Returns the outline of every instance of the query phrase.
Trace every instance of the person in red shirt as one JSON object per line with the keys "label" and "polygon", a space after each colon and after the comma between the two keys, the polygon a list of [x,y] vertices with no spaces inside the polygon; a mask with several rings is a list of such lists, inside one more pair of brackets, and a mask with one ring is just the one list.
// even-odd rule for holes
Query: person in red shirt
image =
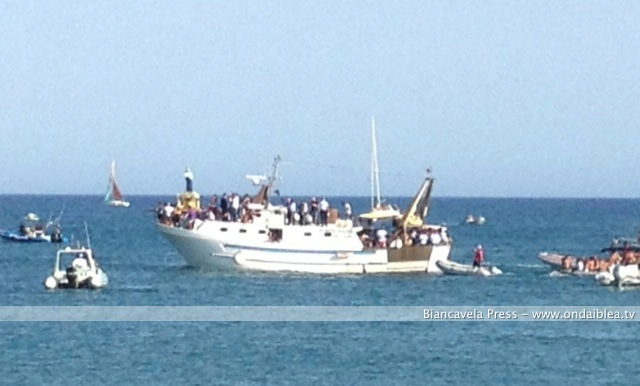
{"label": "person in red shirt", "polygon": [[484,261],[484,253],[482,245],[479,244],[474,250],[473,267],[481,267],[481,266]]}

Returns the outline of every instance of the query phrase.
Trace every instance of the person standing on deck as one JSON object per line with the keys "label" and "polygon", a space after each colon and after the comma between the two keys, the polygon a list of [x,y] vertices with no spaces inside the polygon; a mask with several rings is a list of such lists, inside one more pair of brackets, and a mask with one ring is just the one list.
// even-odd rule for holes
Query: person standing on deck
{"label": "person standing on deck", "polygon": [[344,201],[343,203],[345,220],[353,220],[353,215],[351,206],[349,202]]}
{"label": "person standing on deck", "polygon": [[184,175],[186,183],[186,191],[188,192],[192,192],[193,190],[193,180],[194,176],[189,167],[187,167],[183,175]]}
{"label": "person standing on deck", "polygon": [[316,198],[317,197],[312,197],[310,204],[310,214],[312,217],[312,224],[317,225],[319,221],[318,219],[319,209],[318,202]]}
{"label": "person standing on deck", "polygon": [[321,225],[326,226],[328,225],[328,216],[329,206],[330,208],[328,201],[323,197],[319,204],[320,214],[320,221]]}
{"label": "person standing on deck", "polygon": [[484,253],[482,245],[479,244],[474,250],[473,268],[474,267],[478,267],[479,269],[484,261]]}

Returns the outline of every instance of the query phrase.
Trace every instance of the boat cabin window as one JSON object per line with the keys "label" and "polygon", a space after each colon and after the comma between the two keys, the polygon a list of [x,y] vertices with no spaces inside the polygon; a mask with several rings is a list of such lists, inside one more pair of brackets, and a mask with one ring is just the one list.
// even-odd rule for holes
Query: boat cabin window
{"label": "boat cabin window", "polygon": [[324,236],[329,237],[333,234],[330,232],[326,232],[325,231]]}
{"label": "boat cabin window", "polygon": [[305,231],[304,236],[311,236],[311,232],[306,232]]}
{"label": "boat cabin window", "polygon": [[225,232],[229,230],[225,227],[221,228],[220,227],[220,231]]}
{"label": "boat cabin window", "polygon": [[266,234],[266,231],[264,230],[259,230],[258,233],[261,234]]}
{"label": "boat cabin window", "polygon": [[248,231],[245,229],[240,229],[239,232],[241,233],[245,233]]}

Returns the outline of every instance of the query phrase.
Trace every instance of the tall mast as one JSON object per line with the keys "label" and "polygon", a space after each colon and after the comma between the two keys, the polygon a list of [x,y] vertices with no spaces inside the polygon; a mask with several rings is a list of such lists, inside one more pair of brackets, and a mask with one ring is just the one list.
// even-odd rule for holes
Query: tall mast
{"label": "tall mast", "polygon": [[372,116],[372,154],[371,177],[371,191],[372,208],[375,208],[381,205],[380,193],[379,172],[378,162],[377,155],[377,143],[375,125],[375,120]]}
{"label": "tall mast", "polygon": [[111,168],[110,179],[112,183],[115,181],[115,161],[112,161]]}

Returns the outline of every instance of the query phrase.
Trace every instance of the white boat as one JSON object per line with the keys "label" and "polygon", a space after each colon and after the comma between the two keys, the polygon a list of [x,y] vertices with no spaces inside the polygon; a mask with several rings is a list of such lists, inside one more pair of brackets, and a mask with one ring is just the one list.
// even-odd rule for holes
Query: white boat
{"label": "white boat", "polygon": [[402,214],[398,209],[389,204],[383,204],[381,197],[380,189],[379,170],[377,152],[377,140],[374,117],[372,119],[372,140],[371,163],[371,209],[370,211],[359,216],[362,219],[375,221],[382,219],[401,218]]}
{"label": "white boat", "polygon": [[[269,204],[269,192],[277,178],[279,156],[274,164],[272,174],[252,201],[253,222],[246,223],[211,220],[195,220],[190,229],[168,225],[158,222],[157,229],[178,251],[189,265],[209,269],[240,269],[270,271],[290,271],[316,273],[426,272],[442,273],[436,262],[448,259],[451,251],[451,241],[444,226],[428,225],[422,222],[428,211],[428,205],[434,180],[431,176],[426,177],[408,209],[398,222],[392,233],[392,241],[384,248],[365,248],[363,241],[366,230],[348,220],[331,220],[327,226],[311,225],[285,225],[286,208]],[[414,230],[421,232],[437,232],[444,236],[438,245],[412,245],[408,234]],[[177,207],[200,207],[192,192],[186,192],[179,196]]]}
{"label": "white boat", "polygon": [[482,216],[474,216],[470,214],[466,217],[465,221],[465,224],[470,224],[481,225],[485,223],[486,222],[486,218]]}
{"label": "white boat", "polygon": [[107,205],[115,207],[129,207],[130,203],[125,200],[116,182],[115,177],[115,161],[112,161],[110,172],[108,185],[106,194],[104,200]]}
{"label": "white boat", "polygon": [[[76,289],[80,288],[97,289],[106,287],[108,283],[108,276],[98,265],[91,249],[82,247],[76,248],[67,247],[57,252],[52,275],[48,276],[44,282],[44,286],[48,289],[65,288],[69,288]],[[66,268],[62,269],[62,260],[71,261]]]}
{"label": "white boat", "polygon": [[443,261],[438,261],[437,264],[440,269],[446,274],[457,275],[463,275],[470,276],[468,275],[481,276],[493,276],[502,274],[502,271],[498,267],[492,266],[488,266],[474,267],[471,265],[466,264],[462,264],[448,260]]}

